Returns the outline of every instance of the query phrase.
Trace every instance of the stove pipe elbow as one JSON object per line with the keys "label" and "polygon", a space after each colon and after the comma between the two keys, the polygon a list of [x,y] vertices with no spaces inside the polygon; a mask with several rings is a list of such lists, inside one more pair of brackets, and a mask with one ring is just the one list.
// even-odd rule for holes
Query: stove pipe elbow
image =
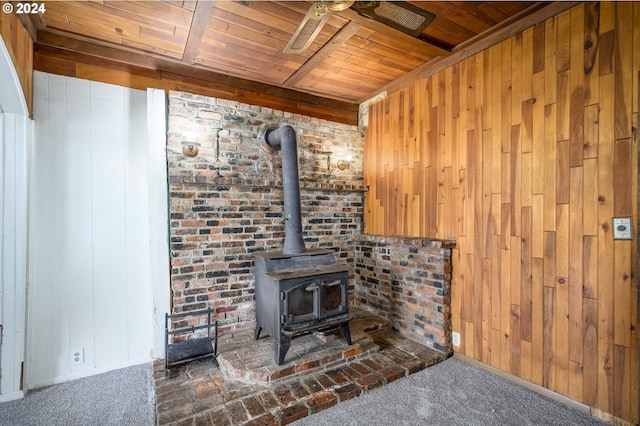
{"label": "stove pipe elbow", "polygon": [[283,254],[293,254],[304,253],[306,249],[303,238],[301,220],[301,207],[299,181],[296,134],[293,128],[288,125],[284,125],[277,129],[270,129],[265,132],[265,140],[270,149],[282,151],[283,190],[284,198],[285,236]]}

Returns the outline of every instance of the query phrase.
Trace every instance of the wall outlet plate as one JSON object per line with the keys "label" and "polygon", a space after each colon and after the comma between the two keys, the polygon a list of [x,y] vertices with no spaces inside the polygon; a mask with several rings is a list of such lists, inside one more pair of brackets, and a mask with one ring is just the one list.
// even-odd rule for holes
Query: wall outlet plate
{"label": "wall outlet plate", "polygon": [[460,333],[458,332],[452,332],[452,342],[453,346],[459,347],[460,345]]}
{"label": "wall outlet plate", "polygon": [[613,240],[629,240],[633,239],[632,224],[632,217],[612,217],[613,235]]}
{"label": "wall outlet plate", "polygon": [[77,349],[72,349],[70,355],[70,364],[73,365],[79,365],[84,363],[84,349],[82,348],[75,348]]}

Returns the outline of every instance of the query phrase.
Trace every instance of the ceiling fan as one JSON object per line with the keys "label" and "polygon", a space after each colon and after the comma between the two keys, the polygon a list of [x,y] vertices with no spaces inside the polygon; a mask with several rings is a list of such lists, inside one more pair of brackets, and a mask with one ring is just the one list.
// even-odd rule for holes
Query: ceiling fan
{"label": "ceiling fan", "polygon": [[361,15],[380,22],[416,37],[420,35],[426,26],[432,22],[436,15],[403,1],[360,1],[324,0],[312,4],[282,53],[303,53],[313,41],[333,12],[342,11],[351,7]]}

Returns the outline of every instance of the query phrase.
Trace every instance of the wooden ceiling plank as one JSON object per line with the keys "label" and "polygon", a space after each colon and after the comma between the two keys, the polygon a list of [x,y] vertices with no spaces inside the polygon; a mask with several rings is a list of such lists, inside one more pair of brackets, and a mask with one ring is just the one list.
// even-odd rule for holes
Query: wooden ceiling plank
{"label": "wooden ceiling plank", "polygon": [[[91,28],[94,32],[99,30],[114,35],[121,35],[125,34],[133,36],[139,33],[139,24],[130,18],[128,19],[123,19],[111,13],[105,8],[99,5],[88,2],[52,2],[47,4],[47,11],[45,15],[45,21],[48,27],[52,27],[48,20],[48,15],[57,12],[62,15],[67,17],[69,26],[68,30],[76,33],[83,34],[79,29],[86,28]],[[73,25],[77,25],[77,29],[74,31]]]}
{"label": "wooden ceiling plank", "polygon": [[226,24],[228,27],[237,26],[239,31],[244,31],[248,30],[253,31],[259,34],[263,34],[275,39],[283,41],[286,44],[291,35],[291,34],[285,31],[281,28],[270,26],[263,22],[257,22],[242,16],[236,15],[221,8],[215,8],[215,12],[212,20],[218,21]]}
{"label": "wooden ceiling plank", "polygon": [[253,47],[263,53],[267,53],[273,56],[280,56],[279,61],[283,55],[280,54],[287,42],[257,33],[253,31],[231,26],[225,31],[219,30],[210,26],[203,40],[203,49],[211,40],[220,41],[233,44],[247,48]]}
{"label": "wooden ceiling plank", "polygon": [[306,75],[313,69],[323,62],[327,58],[358,31],[362,26],[361,24],[351,21],[343,28],[324,46],[313,56],[306,62],[284,82],[285,86],[290,87],[294,86]]}
{"label": "wooden ceiling plank", "polygon": [[122,1],[118,0],[114,1],[105,2],[105,6],[114,13],[125,19],[135,19],[148,24],[159,26],[161,25],[166,26],[188,28],[192,20],[192,11],[181,6],[176,6],[170,3],[162,1]]}
{"label": "wooden ceiling plank", "polygon": [[450,8],[438,17],[452,21],[457,26],[468,29],[469,30],[476,34],[482,33],[491,27],[491,25],[467,12],[464,8],[455,4],[454,7]]}
{"label": "wooden ceiling plank", "polygon": [[[401,75],[412,70],[423,63],[424,61],[417,63],[413,61],[398,61],[382,59],[376,54],[373,55],[361,48],[348,43],[342,46],[339,52],[349,57],[342,60],[358,65],[370,69],[374,72],[381,72],[393,75]],[[332,57],[339,58],[335,53]]]}
{"label": "wooden ceiling plank", "polygon": [[[286,44],[302,19],[304,15],[294,18],[290,18],[292,22],[286,19],[286,13],[282,13],[274,16],[273,14],[264,12],[257,12],[264,10],[266,6],[272,5],[272,2],[260,1],[251,3],[251,7],[243,6],[238,3],[225,1],[219,3],[214,12],[215,17],[229,23],[230,27],[240,26],[263,36],[271,37],[283,41],[282,49]],[[312,44],[305,53],[298,55],[307,58],[312,55],[305,54],[310,51],[317,51],[320,47],[328,42],[347,22],[337,17],[338,21],[330,19],[323,27]],[[331,26],[332,22],[341,22],[341,26]],[[280,10],[287,11],[287,7]]]}
{"label": "wooden ceiling plank", "polygon": [[498,9],[493,6],[491,2],[482,2],[473,8],[472,14],[485,22],[489,23],[492,26],[496,25],[505,20],[510,16],[505,14]]}
{"label": "wooden ceiling plank", "polygon": [[188,36],[182,57],[183,62],[192,64],[197,56],[198,50],[208,25],[215,1],[205,1],[199,0],[196,4],[191,23]]}
{"label": "wooden ceiling plank", "polygon": [[455,48],[456,46],[474,36],[473,33],[464,29],[457,28],[457,31],[453,32],[451,30],[454,26],[453,24],[443,25],[438,25],[444,21],[439,21],[439,23],[435,22],[427,28],[423,34],[426,38],[451,49]]}
{"label": "wooden ceiling plank", "polygon": [[[509,16],[515,15],[521,12],[523,6],[520,2],[516,1],[493,1],[489,3],[491,3],[493,7],[497,9],[501,12]],[[535,3],[536,2],[528,2],[527,8]]]}
{"label": "wooden ceiling plank", "polygon": [[[185,36],[176,35],[173,31],[169,33],[155,27],[150,27],[145,25],[140,27],[140,34],[145,37],[149,37],[163,42],[170,45],[174,45],[182,50],[186,41],[187,37]],[[175,48],[171,50],[176,50]]]}
{"label": "wooden ceiling plank", "polygon": [[358,72],[367,76],[375,76],[379,78],[383,78],[386,82],[394,80],[403,74],[403,72],[399,72],[388,67],[380,67],[378,64],[371,61],[367,61],[360,58],[334,59],[333,55],[325,60],[326,64],[336,67],[348,69],[354,72]]}
{"label": "wooden ceiling plank", "polygon": [[182,47],[174,44],[170,45],[166,43],[158,43],[150,44],[150,42],[146,43],[139,42],[135,39],[122,38],[121,42],[122,46],[126,46],[132,48],[136,50],[140,50],[148,52],[152,52],[159,55],[163,57],[171,58],[180,60],[182,56],[180,53]]}
{"label": "wooden ceiling plank", "polygon": [[403,63],[412,69],[422,64],[433,57],[421,59],[400,50],[393,49],[387,46],[368,40],[364,41],[355,37],[351,38],[347,44],[365,51],[373,57],[378,57],[380,61],[388,60],[395,61],[399,63]]}
{"label": "wooden ceiling plank", "polygon": [[323,63],[318,66],[318,69],[327,71],[328,81],[335,80],[342,82],[351,82],[354,84],[365,85],[370,87],[374,90],[392,80],[392,78],[384,78],[384,75],[367,75],[359,71],[355,71],[348,68],[338,68],[332,65]]}
{"label": "wooden ceiling plank", "polygon": [[448,9],[452,7],[452,3],[449,1],[410,1],[413,5],[432,13],[436,15],[436,17]]}
{"label": "wooden ceiling plank", "polygon": [[423,62],[430,60],[435,56],[441,56],[439,55],[434,55],[431,50],[427,51],[423,49],[425,42],[416,38],[412,43],[402,43],[392,37],[379,33],[375,33],[367,39],[375,43],[380,46],[401,55],[409,55]]}
{"label": "wooden ceiling plank", "polygon": [[[335,93],[336,85],[328,82],[324,79],[313,75],[310,75],[305,78],[305,82],[311,90],[313,90],[317,93]],[[367,93],[371,93],[371,87],[366,87],[346,81],[342,83],[341,91],[348,90],[353,93],[353,96],[357,97],[366,96]]]}
{"label": "wooden ceiling plank", "polygon": [[289,74],[289,70],[285,70],[277,65],[253,58],[249,63],[244,56],[231,57],[223,52],[217,54],[209,52],[207,55],[202,57],[202,64],[214,70],[221,61],[225,61],[225,71],[230,71],[235,75],[249,79],[257,74],[261,73],[265,74],[263,81],[277,80],[281,81]]}
{"label": "wooden ceiling plank", "polygon": [[39,31],[36,45],[39,49],[48,48],[56,49],[60,51],[68,51],[77,52],[91,56],[107,59],[122,63],[154,70],[170,72],[186,76],[236,87],[241,89],[259,92],[290,100],[299,101],[347,110],[358,111],[358,105],[353,103],[321,96],[315,96],[294,90],[209,71],[198,67],[186,65],[180,61],[163,58],[150,54],[143,54],[123,49],[103,45],[84,40],[79,40],[60,35]]}

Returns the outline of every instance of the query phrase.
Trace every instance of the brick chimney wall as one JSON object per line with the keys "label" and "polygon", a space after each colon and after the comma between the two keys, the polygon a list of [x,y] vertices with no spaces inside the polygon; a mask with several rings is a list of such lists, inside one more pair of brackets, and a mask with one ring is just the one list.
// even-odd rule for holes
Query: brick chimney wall
{"label": "brick chimney wall", "polygon": [[[172,310],[178,312],[213,306],[222,331],[254,327],[255,318],[253,260],[254,251],[282,250],[284,234],[281,152],[271,152],[262,141],[266,128],[289,124],[297,131],[303,231],[307,247],[335,248],[338,262],[354,264],[354,238],[362,232],[364,186],[362,175],[363,136],[357,127],[240,103],[181,92],[169,92],[167,155],[169,177]],[[185,145],[197,146],[198,156],[188,157],[182,152]],[[351,156],[350,168],[340,171],[336,166],[337,161]],[[224,129],[218,139],[219,151],[216,152],[216,129]],[[355,282],[351,276],[351,291]]]}
{"label": "brick chimney wall", "polygon": [[[338,262],[353,265],[350,281],[350,302],[389,319],[393,327],[413,340],[447,354],[451,353],[450,294],[451,250],[454,242],[433,240],[363,235],[363,198],[366,193],[363,178],[364,137],[357,127],[250,105],[181,92],[169,92],[167,149],[170,199],[170,231],[172,311],[177,312],[213,307],[222,332],[255,327],[255,317],[253,256],[256,251],[282,250],[284,235],[281,154],[268,149],[263,141],[266,129],[289,123],[297,132],[303,230],[306,247],[333,248]],[[182,153],[185,145],[197,146],[199,152],[194,158]],[[351,156],[350,167],[342,171],[337,168],[337,161]],[[219,151],[215,149],[217,129],[225,130],[218,138]]]}
{"label": "brick chimney wall", "polygon": [[358,236],[355,246],[355,277],[357,284],[355,291],[355,304],[388,319],[392,327],[411,339],[435,350],[450,355],[453,351],[451,329],[451,255],[456,242],[445,240],[367,235]]}

